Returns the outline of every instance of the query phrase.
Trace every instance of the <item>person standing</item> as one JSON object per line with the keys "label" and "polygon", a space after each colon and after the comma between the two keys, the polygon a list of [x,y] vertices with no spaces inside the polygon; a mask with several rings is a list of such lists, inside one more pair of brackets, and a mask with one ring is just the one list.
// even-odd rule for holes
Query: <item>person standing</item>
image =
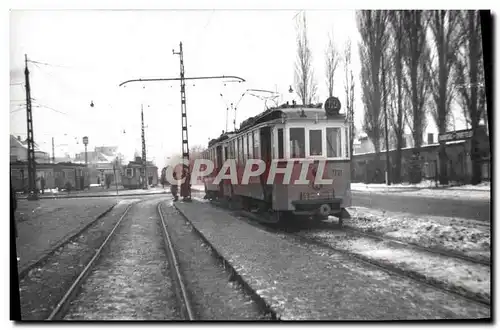
{"label": "person standing", "polygon": [[41,190],[42,194],[44,194],[45,186],[45,182],[46,184],[44,176],[41,176],[40,182],[41,186]]}
{"label": "person standing", "polygon": [[181,198],[182,196],[184,201],[190,199],[189,189],[190,185],[190,181],[189,168],[185,166],[183,169],[183,176],[185,179],[184,183],[182,183],[181,188]]}
{"label": "person standing", "polygon": [[178,189],[177,173],[176,172],[174,168],[173,175],[173,179],[174,179],[172,183],[171,184],[171,192],[174,198],[174,201],[177,201],[178,199],[177,193]]}

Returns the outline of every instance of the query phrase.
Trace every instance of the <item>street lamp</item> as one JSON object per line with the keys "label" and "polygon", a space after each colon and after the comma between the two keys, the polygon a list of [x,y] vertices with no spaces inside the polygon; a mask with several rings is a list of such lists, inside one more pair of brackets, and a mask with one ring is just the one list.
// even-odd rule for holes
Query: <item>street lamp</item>
{"label": "street lamp", "polygon": [[87,152],[88,138],[89,137],[85,136],[83,138],[83,143],[85,146],[85,163],[87,166],[88,161],[87,156]]}

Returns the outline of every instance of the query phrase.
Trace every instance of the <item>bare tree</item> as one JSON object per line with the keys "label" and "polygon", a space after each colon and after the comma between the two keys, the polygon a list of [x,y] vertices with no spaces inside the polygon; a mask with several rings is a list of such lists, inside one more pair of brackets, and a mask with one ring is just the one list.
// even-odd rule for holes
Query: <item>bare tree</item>
{"label": "bare tree", "polygon": [[404,109],[402,105],[403,99],[403,63],[404,49],[403,40],[404,32],[403,19],[403,11],[391,11],[389,15],[391,30],[393,37],[393,42],[390,50],[391,54],[393,70],[389,70],[388,80],[389,86],[389,97],[390,101],[389,110],[389,117],[396,141],[396,153],[393,162],[395,166],[392,173],[393,181],[397,183],[402,181],[401,173],[403,140],[404,136],[404,124],[403,117]]}
{"label": "bare tree", "polygon": [[424,107],[426,100],[426,96],[430,89],[429,62],[430,50],[427,44],[426,38],[428,23],[429,21],[426,13],[420,10],[403,11],[403,18],[404,44],[406,47],[403,58],[406,66],[407,78],[404,85],[411,99],[411,109],[408,109],[407,118],[411,120],[411,130],[414,142],[414,147],[417,153],[423,142],[423,136],[426,125],[426,112]]}
{"label": "bare tree", "polygon": [[327,48],[325,52],[325,65],[326,81],[329,94],[329,98],[333,96],[333,92],[335,73],[339,63],[340,59],[340,55],[338,51],[335,46],[333,38],[333,33],[328,36],[329,39]]}
{"label": "bare tree", "polygon": [[[355,84],[354,77],[351,64],[351,41],[352,40],[348,39],[345,44],[343,61],[344,63],[344,74],[345,72],[344,88],[346,96],[346,100],[345,105],[347,117],[350,125],[349,148],[352,155],[353,151],[353,147],[355,135],[354,114],[354,92]],[[351,170],[353,166],[351,163]]]}
{"label": "bare tree", "polygon": [[463,33],[462,35],[463,41],[462,47],[458,49],[454,79],[467,123],[471,126],[473,133],[471,141],[472,175],[472,183],[476,184],[481,182],[481,174],[480,155],[478,151],[478,130],[480,119],[486,110],[485,104],[484,85],[484,70],[482,58],[482,46],[481,29],[478,11],[463,11],[459,18]]}
{"label": "bare tree", "polygon": [[[390,161],[389,134],[388,106],[387,104],[388,98],[387,78],[388,79],[387,71],[389,71],[391,62],[387,47],[382,53],[382,64],[381,68],[382,74],[382,95],[383,101],[384,123],[384,134],[386,154],[386,163],[387,185],[391,185],[391,168]],[[386,33],[390,32],[387,28]]]}
{"label": "bare tree", "polygon": [[381,130],[382,124],[381,107],[382,99],[381,86],[382,76],[381,78],[382,55],[387,43],[387,39],[386,28],[388,19],[388,15],[387,11],[376,10],[376,11],[365,10],[356,12],[358,28],[361,36],[361,41],[359,46],[361,65],[361,78],[362,96],[365,107],[363,128],[374,145],[376,154],[376,161],[379,160],[380,145],[382,134]]}
{"label": "bare tree", "polygon": [[317,91],[317,86],[314,77],[314,71],[312,67],[312,54],[309,45],[309,40],[307,34],[307,25],[305,13],[302,16],[302,21],[297,24],[297,61],[295,65],[295,85],[296,91],[301,100],[304,105],[312,103]]}
{"label": "bare tree", "polygon": [[[430,21],[430,28],[433,38],[433,46],[437,59],[436,61],[430,60],[432,95],[435,103],[432,113],[440,134],[445,133],[447,129],[448,122],[450,115],[450,105],[453,99],[454,87],[451,79],[449,78],[455,68],[457,56],[456,51],[461,45],[460,12],[456,11],[435,10],[431,12]],[[447,165],[447,156],[444,142],[440,142],[439,155],[439,180],[441,184],[448,184]]]}

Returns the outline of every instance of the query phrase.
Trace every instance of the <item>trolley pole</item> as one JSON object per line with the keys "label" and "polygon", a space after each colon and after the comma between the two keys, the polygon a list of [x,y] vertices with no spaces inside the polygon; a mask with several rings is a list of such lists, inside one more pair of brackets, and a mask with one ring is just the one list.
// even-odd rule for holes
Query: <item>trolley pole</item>
{"label": "trolley pole", "polygon": [[145,138],[144,123],[143,106],[141,103],[141,125],[142,153],[142,159],[144,175],[143,177],[144,183],[144,189],[148,189],[147,176],[146,152]]}
{"label": "trolley pole", "polygon": [[34,143],[33,120],[32,115],[31,94],[29,78],[29,72],[27,62],[28,62],[26,53],[25,56],[25,69],[26,91],[27,134],[28,154],[28,195],[27,200],[38,200],[38,191],[36,187],[36,167],[34,147]]}

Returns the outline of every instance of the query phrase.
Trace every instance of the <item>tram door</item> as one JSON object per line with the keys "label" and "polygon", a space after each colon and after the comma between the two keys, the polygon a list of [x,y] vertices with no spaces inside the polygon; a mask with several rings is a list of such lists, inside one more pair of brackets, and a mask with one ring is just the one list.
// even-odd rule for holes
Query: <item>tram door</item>
{"label": "tram door", "polygon": [[[217,170],[217,174],[221,168],[224,162],[223,157],[222,146],[220,145],[216,147],[216,162],[215,167]],[[221,180],[219,184],[219,190],[220,196],[223,196],[223,180]]]}
{"label": "tram door", "polygon": [[[267,166],[270,166],[272,159],[271,150],[272,142],[271,127],[264,127],[260,129],[260,138],[261,146],[260,145],[261,152],[261,158]],[[262,189],[263,187],[264,200],[272,204],[272,185],[267,185],[267,179],[266,175],[267,171],[265,171],[260,177],[261,183]]]}

